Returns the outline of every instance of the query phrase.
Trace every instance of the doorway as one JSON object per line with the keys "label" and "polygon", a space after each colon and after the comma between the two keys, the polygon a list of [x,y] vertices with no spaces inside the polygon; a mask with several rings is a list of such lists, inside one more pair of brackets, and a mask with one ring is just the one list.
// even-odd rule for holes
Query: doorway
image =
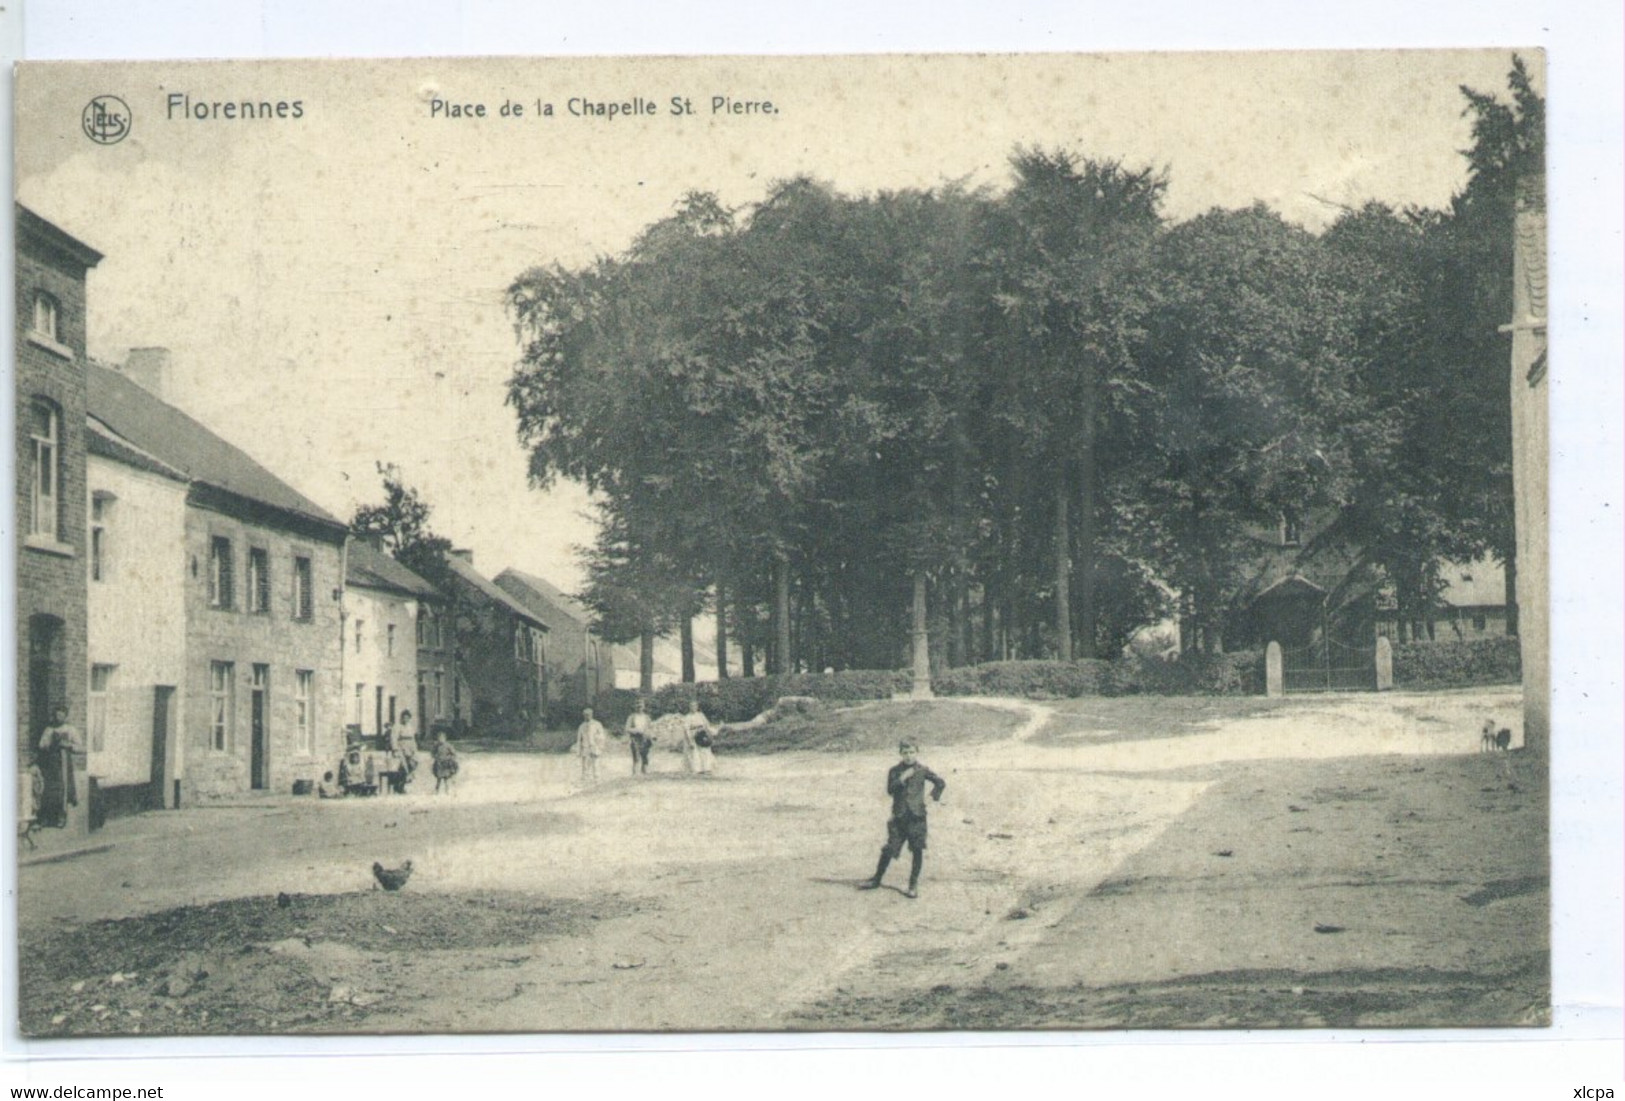
{"label": "doorway", "polygon": [[64,645],[62,632],[63,620],[51,615],[42,614],[29,617],[28,675],[29,701],[28,727],[23,740],[31,756],[42,731],[51,724],[54,709],[59,705],[66,706]]}
{"label": "doorway", "polygon": [[270,767],[268,738],[269,690],[269,665],[257,664],[252,666],[251,697],[251,789],[264,790],[269,788],[269,771]]}
{"label": "doorway", "polygon": [[171,686],[155,686],[154,692],[150,784],[146,805],[151,809],[174,809],[176,805],[178,763],[177,759],[173,701],[175,688]]}

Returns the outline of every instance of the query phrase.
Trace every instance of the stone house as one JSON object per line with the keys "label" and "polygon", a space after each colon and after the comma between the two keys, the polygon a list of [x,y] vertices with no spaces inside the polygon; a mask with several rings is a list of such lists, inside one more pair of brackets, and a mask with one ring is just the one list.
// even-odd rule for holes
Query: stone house
{"label": "stone house", "polygon": [[426,745],[439,728],[449,731],[456,728],[458,689],[455,621],[449,600],[440,589],[434,588],[434,597],[422,596],[418,603],[418,617],[415,627],[418,736]]}
{"label": "stone house", "polygon": [[[14,421],[14,527],[16,542],[18,777],[26,780],[38,739],[59,706],[66,709],[69,722],[82,732],[87,719],[87,621],[85,412],[86,402],[86,279],[102,257],[95,249],[19,204],[15,208],[16,249]],[[69,829],[86,829],[88,801],[83,793],[69,820]]]}
{"label": "stone house", "polygon": [[[1378,635],[1405,642],[1424,627],[1401,629],[1393,594],[1382,573],[1365,562],[1359,546],[1334,533],[1335,511],[1325,508],[1298,520],[1283,519],[1275,526],[1250,528],[1246,534],[1256,553],[1226,624],[1226,649],[1260,648],[1275,640],[1285,648],[1301,647],[1326,633],[1346,646],[1373,646]],[[1438,565],[1441,587],[1434,606],[1432,639],[1442,641],[1468,640],[1507,634],[1508,624],[1504,569],[1490,557],[1467,563],[1441,561]]]}
{"label": "stone house", "polygon": [[287,791],[297,781],[315,781],[343,749],[342,641],[345,525],[241,451],[161,398],[162,372],[137,370],[140,382],[129,373],[94,365],[88,368],[90,413],[113,434],[188,478],[183,534],[175,563],[184,588],[186,649],[184,682],[180,685],[179,788],[183,801],[257,790]]}
{"label": "stone house", "polygon": [[[1438,641],[1468,641],[1490,637],[1507,636],[1509,629],[1505,567],[1486,555],[1471,562],[1443,561],[1439,563],[1439,591],[1432,638]],[[1379,606],[1378,633],[1397,641],[1404,637],[1388,601]]]}
{"label": "stone house", "polygon": [[1377,585],[1371,572],[1362,567],[1360,549],[1345,541],[1323,537],[1335,518],[1333,510],[1320,510],[1304,516],[1282,516],[1275,525],[1255,525],[1242,534],[1251,549],[1251,562],[1225,621],[1224,645],[1227,650],[1261,649],[1271,641],[1279,641],[1284,648],[1300,647],[1325,634],[1352,644],[1373,643]]}
{"label": "stone house", "polygon": [[473,565],[471,550],[454,550],[447,560],[448,572],[444,587],[450,600],[455,624],[456,671],[453,706],[456,721],[480,737],[523,738],[543,728],[548,703],[546,673],[547,625],[532,611],[478,572]]}
{"label": "stone house", "polygon": [[[584,606],[542,578],[510,568],[497,575],[494,583],[532,612],[548,628],[546,672],[549,700],[560,709],[575,712],[591,704],[600,693],[617,687],[617,653],[622,649],[599,639],[590,630],[591,615]],[[635,661],[631,672],[637,672]]]}
{"label": "stone house", "polygon": [[[347,550],[344,614],[345,677],[348,694],[346,722],[370,737],[381,733],[386,722],[394,726],[397,733],[425,741],[432,719],[420,663],[420,628],[429,610],[445,603],[435,587],[382,550],[372,539],[352,539]],[[402,714],[413,711],[410,722],[403,725]]]}

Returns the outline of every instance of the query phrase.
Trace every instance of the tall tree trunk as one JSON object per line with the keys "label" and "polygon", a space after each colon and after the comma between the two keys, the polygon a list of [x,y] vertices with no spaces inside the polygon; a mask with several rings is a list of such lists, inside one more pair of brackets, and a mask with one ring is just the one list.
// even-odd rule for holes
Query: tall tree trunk
{"label": "tall tree trunk", "polygon": [[654,650],[655,636],[653,630],[645,629],[640,636],[640,691],[644,696],[652,695],[654,688],[653,682],[654,668]]}
{"label": "tall tree trunk", "polygon": [[1080,451],[1079,513],[1076,523],[1078,598],[1078,656],[1084,658],[1097,657],[1097,614],[1095,597],[1096,523],[1096,468],[1092,430],[1085,432],[1087,439]]}
{"label": "tall tree trunk", "polygon": [[913,579],[912,616],[912,696],[917,699],[928,699],[932,696],[930,665],[928,621],[927,583],[924,574],[917,572]]}
{"label": "tall tree trunk", "polygon": [[756,675],[755,648],[748,636],[742,642],[742,675],[746,678],[752,678]]}
{"label": "tall tree trunk", "polygon": [[985,582],[980,588],[981,637],[978,659],[981,663],[995,660],[994,602],[990,591]]}
{"label": "tall tree trunk", "polygon": [[966,641],[968,632],[966,623],[967,601],[964,578],[961,571],[955,570],[953,576],[951,592],[949,599],[949,638],[948,667],[955,668],[966,665],[968,648]]}
{"label": "tall tree trunk", "polygon": [[694,637],[692,616],[685,614],[680,619],[681,679],[683,683],[693,684],[696,680],[694,645]]}
{"label": "tall tree trunk", "polygon": [[1055,576],[1055,614],[1054,631],[1058,660],[1070,662],[1073,658],[1070,587],[1071,560],[1070,547],[1069,496],[1066,461],[1063,456],[1055,465],[1055,531],[1054,536]]}
{"label": "tall tree trunk", "polygon": [[769,671],[773,673],[784,674],[791,671],[790,579],[788,555],[781,552],[774,559],[774,577],[775,589],[774,612],[775,644]]}
{"label": "tall tree trunk", "polygon": [[725,582],[720,575],[716,584],[716,636],[715,640],[718,680],[729,680],[728,659],[728,642],[726,622],[726,595]]}

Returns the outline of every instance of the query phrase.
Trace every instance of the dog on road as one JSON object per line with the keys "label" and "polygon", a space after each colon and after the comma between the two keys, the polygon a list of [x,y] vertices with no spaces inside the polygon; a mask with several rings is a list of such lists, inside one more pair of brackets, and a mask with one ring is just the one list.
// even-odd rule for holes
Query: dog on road
{"label": "dog on road", "polygon": [[1512,734],[1510,728],[1497,728],[1494,719],[1490,718],[1485,720],[1481,733],[1480,746],[1480,752],[1484,753],[1510,750]]}

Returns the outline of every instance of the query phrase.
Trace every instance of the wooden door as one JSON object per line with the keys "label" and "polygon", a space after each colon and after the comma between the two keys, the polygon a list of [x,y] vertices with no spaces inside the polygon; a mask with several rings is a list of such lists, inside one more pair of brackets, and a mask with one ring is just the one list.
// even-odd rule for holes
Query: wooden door
{"label": "wooden door", "polygon": [[257,664],[253,666],[251,688],[251,788],[261,791],[269,787],[270,756],[268,743],[269,687],[269,670],[267,665]]}

